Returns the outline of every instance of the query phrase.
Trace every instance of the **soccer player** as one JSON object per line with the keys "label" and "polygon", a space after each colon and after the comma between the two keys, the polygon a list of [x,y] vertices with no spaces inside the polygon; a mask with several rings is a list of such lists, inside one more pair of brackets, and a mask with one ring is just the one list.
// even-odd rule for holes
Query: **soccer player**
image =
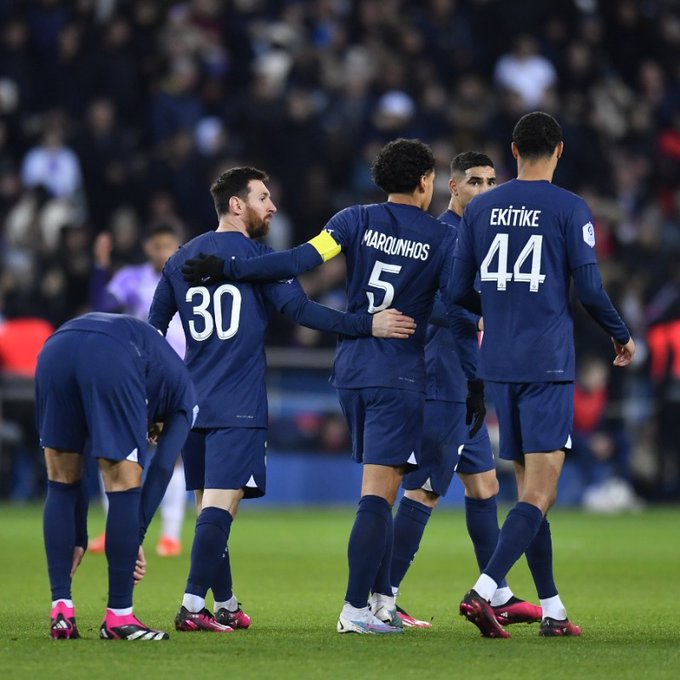
{"label": "soccer player", "polygon": [[[174,228],[167,224],[161,223],[149,229],[144,236],[143,249],[147,260],[144,264],[124,266],[110,276],[112,244],[110,233],[103,232],[97,237],[94,247],[95,263],[90,283],[90,297],[93,310],[97,311],[125,313],[143,320],[147,320],[154,291],[159,281],[162,269],[168,258],[180,247],[180,240]],[[181,554],[180,534],[186,507],[186,494],[183,467],[179,457],[160,508],[161,530],[156,552],[161,556],[170,557]],[[166,336],[167,340],[180,357],[184,357],[186,343],[181,323],[177,315],[171,322]],[[105,552],[104,533],[90,541],[90,552]]]}
{"label": "soccer player", "polygon": [[[449,327],[429,324],[425,352],[427,376],[423,442],[419,469],[405,475],[402,486],[405,490],[394,519],[394,549],[391,568],[392,590],[397,594],[401,582],[414,558],[433,509],[448,490],[455,470],[465,488],[466,523],[480,570],[485,567],[496,546],[499,531],[496,498],[499,488],[487,427],[481,422],[478,431],[471,437],[465,424],[467,395],[482,392],[481,381],[473,379],[469,384],[457,352],[457,344]],[[449,225],[455,237],[465,206],[476,196],[497,186],[493,162],[487,155],[471,151],[459,154],[451,161],[449,186],[451,194],[448,209],[438,218]],[[541,608],[516,598],[506,582],[502,581],[490,601],[498,620],[505,624],[541,621]],[[467,313],[463,319],[476,352],[478,317]],[[405,626],[430,627],[430,623],[412,617],[398,607],[400,618]]]}
{"label": "soccer player", "polygon": [[[195,391],[183,362],[154,328],[145,322],[125,315],[91,313],[65,323],[47,340],[38,357],[36,373],[36,412],[41,445],[44,449],[48,478],[48,489],[44,510],[44,537],[52,596],[50,633],[53,638],[79,638],[71,592],[71,580],[87,545],[86,514],[87,499],[83,479],[84,456],[97,457],[109,502],[106,529],[106,550],[109,578],[108,601],[100,638],[151,641],[169,638],[166,633],[148,628],[134,616],[132,591],[137,559],[144,533],[168,483],[173,463],[190,429],[196,410]],[[149,426],[157,434],[161,422],[164,426],[154,458],[155,470],[148,473],[144,491],[140,488]]]}
{"label": "soccer player", "polygon": [[[275,278],[296,274],[344,252],[347,260],[348,309],[353,312],[375,313],[394,305],[415,319],[417,332],[405,342],[360,338],[339,338],[332,378],[352,435],[354,460],[363,465],[361,496],[348,547],[349,577],[344,603],[337,625],[338,633],[397,633],[402,631],[390,582],[393,529],[392,509],[404,472],[419,464],[425,392],[425,365],[423,348],[434,296],[447,279],[454,241],[452,229],[425,213],[431,201],[434,181],[434,157],[429,147],[417,140],[398,139],[385,145],[378,154],[372,169],[374,183],[388,194],[386,203],[353,206],[336,213],[317,237],[294,249],[248,260],[241,258],[226,261],[214,256],[190,259],[183,270],[189,281],[249,278]],[[472,420],[479,422],[480,413],[475,413]]]}
{"label": "soccer player", "polygon": [[575,364],[572,316],[569,303],[569,284],[573,278],[577,297],[598,324],[611,336],[616,354],[614,366],[629,365],[635,350],[633,339],[602,287],[594,249],[595,237],[592,214],[583,199],[551,183],[557,163],[564,150],[561,128],[553,117],[540,111],[523,115],[512,132],[512,152],[518,164],[517,178],[469,202],[460,225],[450,283],[450,301],[464,300],[479,271],[484,327],[479,373],[490,389],[499,420],[501,457],[513,461],[520,499],[505,518],[495,551],[475,584],[460,603],[460,613],[477,626],[484,637],[510,637],[497,620],[490,601],[512,565],[525,553],[542,606],[541,636],[579,636],[582,629],[570,622],[553,578],[551,533],[546,515],[556,498],[558,480],[571,442]]}
{"label": "soccer player", "polygon": [[[266,234],[276,209],[265,183],[268,177],[258,169],[240,166],[221,174],[210,188],[219,221],[217,230],[203,234],[183,246],[166,264],[151,307],[150,322],[164,333],[169,321],[178,309],[187,337],[186,364],[198,390],[199,417],[183,452],[188,488],[196,491],[200,512],[197,519],[186,590],[174,626],[180,631],[230,632],[235,628],[247,628],[250,622],[233,593],[228,546],[230,528],[242,499],[262,496],[265,492],[265,445],[267,418],[264,339],[271,311],[275,308],[299,323],[345,336],[374,335],[404,340],[414,334],[414,321],[393,309],[374,315],[366,313],[345,314],[311,302],[294,278],[265,284],[213,284],[204,279],[188,287],[181,272],[187,261],[203,251],[213,251],[225,258],[236,256],[242,258],[269,253],[270,249],[254,240]],[[212,589],[215,602],[214,614],[204,605],[208,589]]]}

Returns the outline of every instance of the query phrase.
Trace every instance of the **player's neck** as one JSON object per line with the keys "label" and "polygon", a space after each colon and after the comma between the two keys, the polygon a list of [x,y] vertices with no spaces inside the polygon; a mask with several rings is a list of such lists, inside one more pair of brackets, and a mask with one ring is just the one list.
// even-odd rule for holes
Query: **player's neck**
{"label": "player's neck", "polygon": [[464,211],[464,207],[459,205],[457,202],[452,199],[448,205],[448,209],[459,217],[462,217]]}
{"label": "player's neck", "polygon": [[422,198],[416,195],[396,193],[392,194],[389,194],[387,200],[388,202],[400,204],[405,205],[409,205],[425,210],[423,206],[423,202]]}
{"label": "player's neck", "polygon": [[555,165],[552,161],[552,158],[546,159],[541,159],[534,161],[529,161],[518,157],[517,163],[518,167],[517,179],[525,181],[545,181],[552,182],[555,169]]}
{"label": "player's neck", "polygon": [[216,232],[237,232],[241,233],[248,238],[250,238],[245,226],[239,219],[229,215],[225,215],[220,218]]}

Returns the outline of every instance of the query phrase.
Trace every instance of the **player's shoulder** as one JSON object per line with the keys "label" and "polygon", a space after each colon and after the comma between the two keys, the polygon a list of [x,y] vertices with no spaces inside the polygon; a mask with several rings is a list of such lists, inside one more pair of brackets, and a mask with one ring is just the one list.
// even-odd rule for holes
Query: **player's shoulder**
{"label": "player's shoulder", "polygon": [[208,244],[208,237],[210,232],[197,236],[183,244],[169,257],[164,267],[165,274],[171,274],[179,270],[186,260],[194,256],[200,252],[205,251]]}
{"label": "player's shoulder", "polygon": [[335,224],[341,222],[348,226],[360,225],[368,219],[373,204],[356,204],[344,208],[335,213],[331,218],[329,222]]}
{"label": "player's shoulder", "polygon": [[542,189],[546,195],[550,196],[552,200],[559,201],[562,205],[573,206],[586,205],[585,200],[577,194],[569,190],[550,182],[543,182],[541,185]]}

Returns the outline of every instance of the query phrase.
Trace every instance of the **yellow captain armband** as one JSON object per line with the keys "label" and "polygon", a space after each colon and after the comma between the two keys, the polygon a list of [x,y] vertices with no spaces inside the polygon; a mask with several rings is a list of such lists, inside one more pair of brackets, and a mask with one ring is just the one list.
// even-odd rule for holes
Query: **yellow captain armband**
{"label": "yellow captain armband", "polygon": [[325,263],[326,262],[341,253],[341,245],[337,243],[330,233],[323,231],[307,242],[319,253]]}

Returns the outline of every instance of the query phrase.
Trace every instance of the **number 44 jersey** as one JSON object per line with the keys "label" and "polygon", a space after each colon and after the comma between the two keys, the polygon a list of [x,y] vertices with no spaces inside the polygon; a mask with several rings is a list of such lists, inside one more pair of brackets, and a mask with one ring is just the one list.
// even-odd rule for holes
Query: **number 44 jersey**
{"label": "number 44 jersey", "polygon": [[455,257],[463,267],[454,266],[454,278],[461,269],[473,278],[472,266],[480,275],[484,335],[480,359],[480,378],[501,382],[554,382],[575,380],[575,368],[572,315],[569,302],[569,290],[572,271],[582,266],[596,264],[593,218],[585,202],[579,197],[546,181],[512,180],[472,200],[466,208],[458,232]]}
{"label": "number 44 jersey", "polygon": [[336,388],[391,387],[424,392],[425,386],[424,346],[428,321],[436,292],[447,284],[453,250],[454,238],[449,227],[417,207],[393,202],[352,206],[332,216],[325,229],[346,256],[348,311],[373,313],[389,308],[394,308],[416,320],[416,333],[407,340],[362,337],[354,338],[340,337],[331,381]]}
{"label": "number 44 jersey", "polygon": [[267,326],[273,309],[280,309],[297,296],[304,294],[296,280],[257,284],[241,283],[223,283],[206,286],[189,286],[184,281],[180,270],[187,259],[196,257],[200,253],[213,253],[225,259],[236,257],[248,258],[269,253],[271,249],[236,232],[219,232],[211,231],[197,237],[180,248],[166,263],[151,306],[149,322],[164,333],[175,312],[179,312],[187,342],[185,362],[196,388],[200,410],[194,428],[244,427],[249,428],[267,427],[267,405],[265,379],[266,363],[264,343]]}

